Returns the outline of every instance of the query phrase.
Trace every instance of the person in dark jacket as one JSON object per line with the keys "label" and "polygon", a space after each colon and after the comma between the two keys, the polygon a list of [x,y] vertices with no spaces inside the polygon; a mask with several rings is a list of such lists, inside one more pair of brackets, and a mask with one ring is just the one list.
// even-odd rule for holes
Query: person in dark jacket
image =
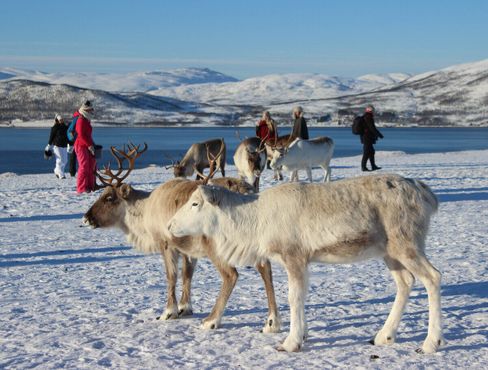
{"label": "person in dark jacket", "polygon": [[305,139],[309,140],[308,128],[305,120],[303,116],[303,110],[301,106],[296,106],[293,110],[292,117],[293,115],[294,120],[294,124],[290,139],[293,140],[297,138]]}
{"label": "person in dark jacket", "polygon": [[[362,171],[373,171],[382,169],[376,165],[374,155],[375,157],[375,150],[373,145],[375,144],[378,138],[382,138],[384,137],[378,129],[376,128],[374,118],[374,107],[370,105],[366,107],[363,117],[364,128],[363,133],[360,137],[363,145],[363,155],[361,163],[361,167]],[[372,169],[369,170],[366,165],[368,160],[370,161]]]}
{"label": "person in dark jacket", "polygon": [[52,150],[52,151],[56,159],[54,172],[57,178],[65,179],[65,174],[64,170],[67,163],[67,146],[68,148],[67,127],[61,115],[57,114],[55,117],[55,122],[51,129],[50,134],[48,145],[46,147],[45,151]]}

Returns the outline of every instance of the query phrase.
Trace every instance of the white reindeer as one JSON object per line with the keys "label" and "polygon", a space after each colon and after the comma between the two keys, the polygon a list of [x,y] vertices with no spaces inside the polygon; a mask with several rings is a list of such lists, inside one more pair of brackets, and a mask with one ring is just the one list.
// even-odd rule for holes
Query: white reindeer
{"label": "white reindeer", "polygon": [[312,166],[320,166],[324,171],[324,182],[330,181],[331,175],[330,161],[332,157],[334,149],[334,144],[333,140],[327,137],[320,137],[315,139],[307,140],[298,138],[290,144],[287,149],[277,149],[273,151],[273,156],[270,165],[272,169],[278,169],[282,168],[291,172],[290,181],[298,181],[298,170],[302,168],[306,170],[309,181],[313,183],[312,176]]}
{"label": "white reindeer", "polygon": [[240,178],[245,180],[254,187],[255,191],[259,192],[259,181],[261,174],[265,167],[266,163],[266,148],[262,140],[257,137],[251,137],[241,141],[237,148],[233,158]]}
{"label": "white reindeer", "polygon": [[[443,343],[441,324],[440,284],[441,275],[428,261],[423,250],[431,215],[436,211],[438,204],[436,197],[424,183],[396,175],[386,175],[360,177],[324,184],[289,183],[265,190],[257,195],[244,196],[214,187],[200,186],[168,223],[168,228],[174,236],[194,235],[204,235],[215,240],[215,250],[220,260],[233,265],[251,264],[266,258],[276,260],[284,266],[288,275],[290,313],[291,317],[289,334],[278,350],[299,351],[307,332],[304,307],[308,284],[308,264],[312,262],[335,263],[351,263],[374,257],[382,257],[397,284],[397,294],[391,311],[383,327],[372,340],[373,345],[395,343],[398,326],[416,276],[426,287],[429,303],[429,317],[428,334],[419,352],[432,353]],[[280,210],[276,213],[276,204],[280,204]]]}
{"label": "white reindeer", "polygon": [[[162,254],[167,275],[167,301],[166,308],[160,318],[166,320],[193,314],[191,302],[191,282],[197,258],[209,257],[222,277],[223,282],[216,303],[208,317],[203,320],[202,327],[206,329],[218,329],[228,299],[237,281],[238,275],[235,267],[215,258],[213,239],[204,237],[193,237],[175,238],[167,232],[166,224],[174,214],[188,199],[202,181],[193,181],[181,178],[168,181],[151,192],[137,190],[122,182],[134,168],[134,161],[145,149],[140,152],[135,147],[128,153],[124,153],[112,147],[112,153],[118,161],[119,169],[114,174],[109,168],[97,173],[98,177],[107,186],[99,198],[84,215],[84,223],[94,228],[117,227],[125,233],[129,242],[138,250],[146,253],[157,252]],[[269,312],[263,332],[277,332],[280,328],[280,319],[275,299],[270,262],[263,259],[256,267],[263,279],[268,298]],[[225,178],[210,179],[212,184],[225,187],[243,193],[253,192],[253,188],[241,179]],[[181,300],[177,305],[176,288],[179,255],[183,256],[182,273],[183,282]],[[123,175],[122,162],[127,159],[130,167]],[[209,181],[209,177],[213,175],[212,171],[205,181]]]}

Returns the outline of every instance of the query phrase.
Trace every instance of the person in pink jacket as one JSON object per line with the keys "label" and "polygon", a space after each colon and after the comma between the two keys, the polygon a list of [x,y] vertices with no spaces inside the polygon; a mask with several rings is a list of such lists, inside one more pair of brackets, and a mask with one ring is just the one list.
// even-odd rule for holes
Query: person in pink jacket
{"label": "person in pink jacket", "polygon": [[94,144],[92,136],[92,130],[91,121],[93,114],[93,107],[90,101],[86,100],[74,115],[74,117],[78,116],[75,128],[76,132],[76,137],[74,146],[79,166],[77,177],[77,193],[91,192],[95,190],[95,177],[96,165]]}

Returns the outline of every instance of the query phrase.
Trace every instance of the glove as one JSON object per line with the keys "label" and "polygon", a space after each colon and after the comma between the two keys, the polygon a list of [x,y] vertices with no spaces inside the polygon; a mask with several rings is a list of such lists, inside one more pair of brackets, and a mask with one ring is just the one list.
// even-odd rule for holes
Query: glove
{"label": "glove", "polygon": [[47,144],[44,151],[47,152],[52,151],[52,145],[48,144]]}
{"label": "glove", "polygon": [[67,146],[67,153],[70,154],[73,152],[73,148],[69,143]]}
{"label": "glove", "polygon": [[88,148],[89,152],[93,155],[91,156],[95,156],[95,151],[94,146],[89,146]]}

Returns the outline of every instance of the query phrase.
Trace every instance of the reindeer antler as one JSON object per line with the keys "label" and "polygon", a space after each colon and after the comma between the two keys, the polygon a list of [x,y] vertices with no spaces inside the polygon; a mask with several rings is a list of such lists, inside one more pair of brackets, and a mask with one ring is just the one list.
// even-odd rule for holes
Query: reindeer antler
{"label": "reindeer antler", "polygon": [[[147,145],[145,142],[143,150],[139,150],[140,145],[136,146],[129,141],[128,148],[128,152],[124,146],[123,152],[111,145],[111,153],[115,158],[118,164],[118,170],[114,174],[110,168],[110,163],[104,167],[102,171],[97,171],[96,175],[100,180],[104,186],[112,186],[119,187],[122,183],[128,176],[134,168],[135,160],[143,153],[147,150]],[[124,170],[123,166],[123,161],[126,160],[129,162],[129,168],[125,169],[126,173],[124,175],[120,176]],[[114,186],[114,181],[116,182]]]}
{"label": "reindeer antler", "polygon": [[216,165],[217,160],[221,157],[222,154],[225,149],[225,144],[223,139],[221,139],[221,146],[219,152],[215,155],[214,155],[210,152],[208,143],[205,144],[207,153],[207,157],[209,164],[210,167],[208,176],[206,176],[197,169],[195,165],[193,165],[193,167],[195,171],[202,179],[204,185],[208,183],[209,180],[214,177],[215,172],[221,167]]}

